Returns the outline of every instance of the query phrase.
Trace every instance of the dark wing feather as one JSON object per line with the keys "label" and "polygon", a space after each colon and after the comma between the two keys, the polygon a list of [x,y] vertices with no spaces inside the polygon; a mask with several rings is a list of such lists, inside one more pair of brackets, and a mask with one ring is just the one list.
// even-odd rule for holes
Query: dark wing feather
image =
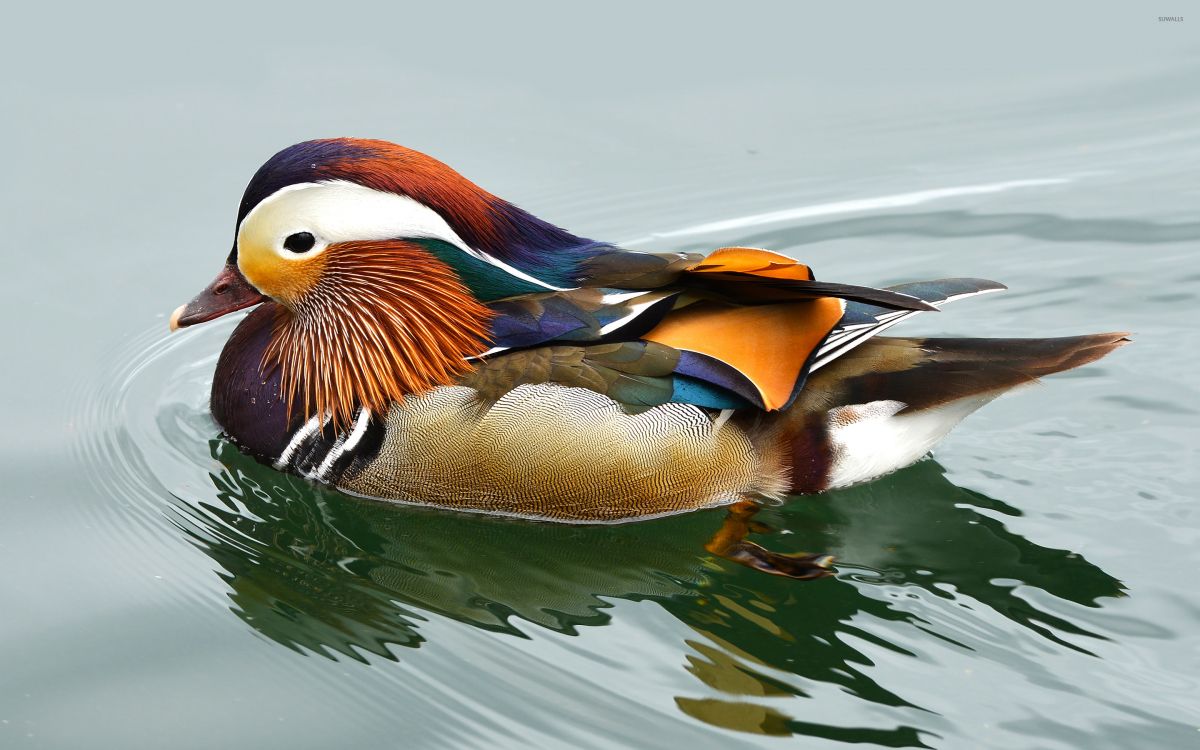
{"label": "dark wing feather", "polygon": [[684,272],[694,267],[703,260],[703,256],[695,253],[663,253],[659,254],[630,251],[616,251],[593,256],[581,265],[582,275],[578,282],[582,286],[634,290],[644,290],[661,288],[675,283]]}
{"label": "dark wing feather", "polygon": [[[682,351],[675,369],[677,373],[686,378],[710,385],[726,397],[726,403],[736,405],[738,401],[761,408],[765,408],[760,392],[753,382],[737,369],[718,359],[697,352]],[[689,380],[682,380],[685,385]]]}
{"label": "dark wing feather", "polygon": [[736,304],[767,304],[822,297],[832,297],[900,310],[936,311],[936,307],[913,295],[893,290],[864,287],[846,284],[796,279],[778,279],[734,271],[688,274],[682,282],[689,290],[702,291],[709,297]]}
{"label": "dark wing feather", "polygon": [[[917,314],[919,310],[898,310],[888,307],[855,301],[847,303],[846,311],[842,319],[818,349],[810,369],[815,370],[824,366],[892,326]],[[938,280],[917,282],[889,287],[887,290],[919,298],[936,310],[948,302],[963,298],[1006,289],[1004,285],[990,280],[970,278],[952,278]]]}
{"label": "dark wing feather", "polygon": [[653,328],[672,308],[680,292],[669,290],[633,291],[602,289],[579,289],[560,292],[534,294],[497,301],[488,305],[494,314],[491,336],[492,352],[544,345],[554,342],[571,342],[580,343],[634,339]]}

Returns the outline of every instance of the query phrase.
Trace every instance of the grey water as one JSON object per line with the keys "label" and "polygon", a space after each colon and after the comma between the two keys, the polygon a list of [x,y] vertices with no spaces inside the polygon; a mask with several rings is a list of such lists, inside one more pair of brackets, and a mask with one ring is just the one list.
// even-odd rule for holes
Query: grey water
{"label": "grey water", "polygon": [[[0,545],[0,748],[748,748],[753,747],[1168,748],[1200,746],[1200,431],[1196,373],[1200,366],[1200,17],[1137,4],[713,6],[608,2],[601,5],[516,4],[438,9],[395,4],[22,7],[6,11],[0,200],[3,241]],[[791,501],[764,512],[758,541],[776,551],[832,551],[836,577],[797,584],[711,558],[701,545],[721,525],[721,510],[615,527],[566,527],[386,506],[327,491],[252,463],[223,441],[206,410],[212,367],[233,319],[168,336],[165,315],[211,280],[229,251],[237,202],[247,178],[272,152],[301,139],[338,135],[385,138],[431,153],[495,193],[578,233],[655,251],[759,245],[802,259],[823,279],[875,285],[955,275],[995,278],[1011,288],[908,323],[897,335],[1045,336],[1129,329],[1135,342],[1100,362],[996,401],[961,425],[927,460],[869,485]]]}

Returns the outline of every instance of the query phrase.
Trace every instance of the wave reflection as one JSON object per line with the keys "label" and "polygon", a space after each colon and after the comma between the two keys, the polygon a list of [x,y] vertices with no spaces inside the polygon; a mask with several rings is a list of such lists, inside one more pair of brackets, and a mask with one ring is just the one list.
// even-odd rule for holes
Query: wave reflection
{"label": "wave reflection", "polygon": [[[369,654],[395,661],[427,640],[422,625],[432,612],[484,630],[519,638],[532,626],[566,634],[610,623],[614,600],[654,601],[694,633],[679,644],[689,671],[703,685],[736,700],[677,695],[679,710],[709,724],[759,733],[810,735],[836,739],[851,735],[887,746],[921,746],[916,727],[838,727],[787,714],[761,697],[804,699],[829,685],[870,704],[922,712],[922,706],[878,680],[865,644],[915,659],[918,655],[890,637],[899,628],[924,632],[966,651],[1004,650],[1005,660],[1030,658],[1003,645],[1003,629],[961,610],[986,608],[1011,624],[1063,648],[1088,653],[1087,641],[1104,637],[1034,604],[1019,591],[1030,586],[1061,601],[1094,608],[1101,598],[1122,595],[1122,584],[1075,553],[1041,546],[1007,530],[998,517],[1017,513],[1003,503],[953,485],[936,462],[926,461],[881,482],[816,498],[801,498],[761,515],[773,529],[759,539],[776,551],[831,550],[840,555],[838,577],[806,584],[773,577],[705,555],[702,544],[722,522],[720,510],[621,526],[567,526],[463,515],[437,510],[395,506],[341,495],[260,466],[221,439],[208,443],[220,470],[210,473],[214,493],[204,501],[177,501],[177,526],[218,564],[235,613],[260,634],[295,650],[367,662]],[[956,602],[962,615],[950,619],[935,600]]]}

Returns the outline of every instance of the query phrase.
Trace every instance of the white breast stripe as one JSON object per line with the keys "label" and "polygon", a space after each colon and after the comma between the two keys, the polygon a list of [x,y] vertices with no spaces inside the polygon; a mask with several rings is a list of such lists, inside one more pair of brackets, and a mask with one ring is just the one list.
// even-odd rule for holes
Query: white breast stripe
{"label": "white breast stripe", "polygon": [[282,453],[272,466],[277,470],[286,470],[293,455],[305,439],[323,427],[325,420],[315,415],[296,431]]}
{"label": "white breast stripe", "polygon": [[352,451],[362,438],[365,433],[371,417],[370,409],[362,408],[349,435],[344,440],[340,439],[329,452],[313,476],[316,480],[323,481],[338,459],[347,451]]}

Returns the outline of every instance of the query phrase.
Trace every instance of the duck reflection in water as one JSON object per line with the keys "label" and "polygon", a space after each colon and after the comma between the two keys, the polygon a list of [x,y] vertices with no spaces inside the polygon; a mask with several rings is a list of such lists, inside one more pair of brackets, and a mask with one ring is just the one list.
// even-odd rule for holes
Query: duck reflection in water
{"label": "duck reflection in water", "polygon": [[[213,475],[216,499],[199,502],[179,501],[178,524],[221,568],[236,614],[257,631],[294,650],[367,661],[367,654],[397,660],[400,647],[420,647],[427,612],[491,631],[519,635],[529,624],[568,634],[610,622],[613,599],[653,600],[701,636],[690,645],[689,671],[712,688],[746,695],[805,694],[745,666],[747,659],[810,680],[834,684],[862,700],[895,707],[913,705],[873,681],[859,666],[872,663],[852,645],[861,639],[905,653],[852,624],[860,613],[887,621],[923,622],[879,591],[900,584],[945,598],[951,590],[1066,648],[1087,652],[1078,642],[1101,637],[1014,594],[1013,581],[1085,607],[1122,593],[1122,584],[1076,553],[1041,546],[1007,529],[995,516],[1020,514],[1006,504],[950,483],[937,463],[928,459],[881,481],[767,509],[745,523],[752,536],[769,536],[772,549],[831,550],[839,560],[837,577],[809,583],[768,575],[704,552],[704,543],[730,524],[723,508],[632,524],[600,526],[546,524],[388,504],[346,496],[262,467],[222,439],[209,443],[223,470]],[[745,704],[678,698],[679,708],[697,718],[736,729],[836,737],[845,729],[795,721],[766,708],[746,719]],[[921,745],[914,728],[875,731],[871,741],[892,746]]]}

